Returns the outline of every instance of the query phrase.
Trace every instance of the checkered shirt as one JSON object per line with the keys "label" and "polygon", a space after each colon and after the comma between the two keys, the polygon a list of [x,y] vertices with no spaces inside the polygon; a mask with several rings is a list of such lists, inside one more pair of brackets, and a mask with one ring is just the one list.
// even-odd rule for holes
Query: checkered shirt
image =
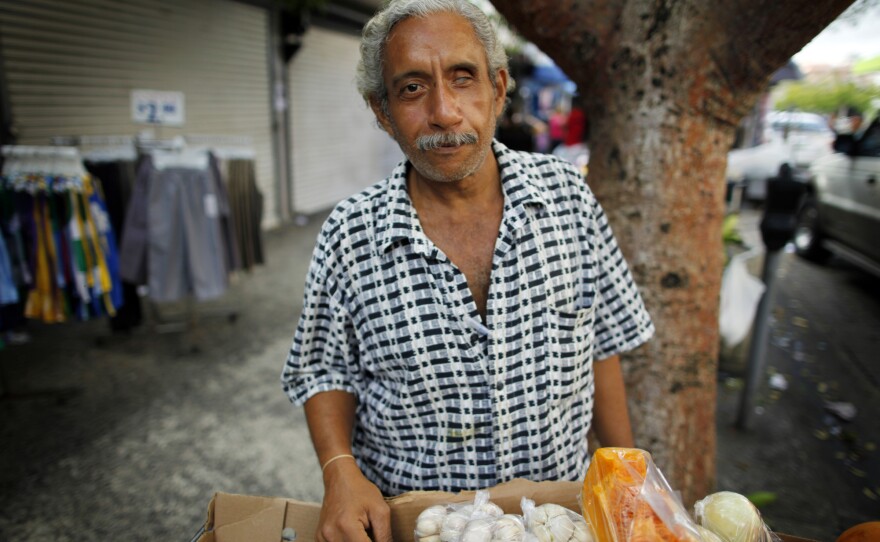
{"label": "checkered shirt", "polygon": [[282,375],[283,388],[295,405],[322,391],[350,391],[358,400],[352,450],[364,474],[388,496],[415,489],[456,491],[486,487],[514,478],[576,480],[583,476],[588,462],[587,433],[591,423],[594,391],[593,362],[639,346],[653,335],[653,325],[599,205],[575,167],[554,157],[511,151],[495,140],[492,146],[500,167],[505,205],[494,255],[485,323],[480,316],[463,274],[424,233],[406,189],[407,163],[400,163],[389,178],[339,204],[326,221],[317,242],[306,283],[304,307]]}

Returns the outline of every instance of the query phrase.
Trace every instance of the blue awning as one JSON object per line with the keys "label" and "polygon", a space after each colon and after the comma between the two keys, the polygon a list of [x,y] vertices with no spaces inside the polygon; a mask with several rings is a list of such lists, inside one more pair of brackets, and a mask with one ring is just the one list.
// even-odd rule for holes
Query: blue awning
{"label": "blue awning", "polygon": [[571,83],[571,81],[565,73],[556,65],[540,65],[535,67],[531,75],[532,79],[543,85],[549,85]]}

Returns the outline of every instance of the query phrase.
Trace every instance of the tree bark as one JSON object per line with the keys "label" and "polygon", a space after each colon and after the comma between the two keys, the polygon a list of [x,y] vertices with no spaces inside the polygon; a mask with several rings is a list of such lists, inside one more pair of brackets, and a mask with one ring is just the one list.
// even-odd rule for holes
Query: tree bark
{"label": "tree bark", "polygon": [[738,121],[749,111],[774,72],[853,1],[833,0],[817,3],[800,0],[735,0],[721,3],[663,0],[508,0],[493,3],[517,31],[548,54],[577,84],[590,122],[588,182],[602,204],[654,320],[658,332],[652,342],[623,358],[637,446],[651,451],[656,462],[688,506],[713,490],[715,477],[715,417],[717,362],[719,345],[718,314],[723,258],[721,231],[724,208],[726,158]]}

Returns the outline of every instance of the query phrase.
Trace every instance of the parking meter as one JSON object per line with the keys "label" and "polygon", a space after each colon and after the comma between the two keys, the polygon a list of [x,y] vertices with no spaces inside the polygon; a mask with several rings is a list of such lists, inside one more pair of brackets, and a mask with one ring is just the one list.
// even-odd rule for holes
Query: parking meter
{"label": "parking meter", "polygon": [[778,176],[768,180],[764,215],[760,225],[760,229],[763,241],[768,251],[780,251],[792,237],[796,229],[798,208],[805,192],[806,184],[795,179],[791,166],[785,162],[780,168]]}
{"label": "parking meter", "polygon": [[806,188],[806,184],[794,178],[794,172],[788,163],[781,165],[778,176],[768,180],[764,215],[760,225],[761,236],[766,247],[762,277],[765,289],[758,306],[754,321],[752,338],[749,350],[746,377],[735,426],[747,430],[752,411],[752,398],[764,373],[766,346],[769,336],[768,320],[773,301],[775,289],[775,276],[780,257],[780,251],[793,236],[797,223],[797,212]]}

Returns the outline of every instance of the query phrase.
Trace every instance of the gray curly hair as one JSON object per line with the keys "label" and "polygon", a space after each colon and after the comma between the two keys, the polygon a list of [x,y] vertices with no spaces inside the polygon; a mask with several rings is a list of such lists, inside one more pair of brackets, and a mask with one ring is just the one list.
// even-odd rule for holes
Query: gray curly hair
{"label": "gray curly hair", "polygon": [[[468,0],[390,0],[384,9],[375,15],[364,27],[360,49],[361,57],[357,67],[356,83],[359,91],[368,105],[374,99],[384,112],[388,113],[388,96],[383,77],[383,59],[388,36],[395,25],[405,19],[412,17],[424,17],[435,12],[450,12],[458,14],[468,20],[485,49],[492,83],[496,84],[498,73],[501,69],[508,70],[508,60],[506,52],[498,39],[492,24],[483,12]],[[513,78],[509,78],[507,90],[512,90],[514,86]]]}

